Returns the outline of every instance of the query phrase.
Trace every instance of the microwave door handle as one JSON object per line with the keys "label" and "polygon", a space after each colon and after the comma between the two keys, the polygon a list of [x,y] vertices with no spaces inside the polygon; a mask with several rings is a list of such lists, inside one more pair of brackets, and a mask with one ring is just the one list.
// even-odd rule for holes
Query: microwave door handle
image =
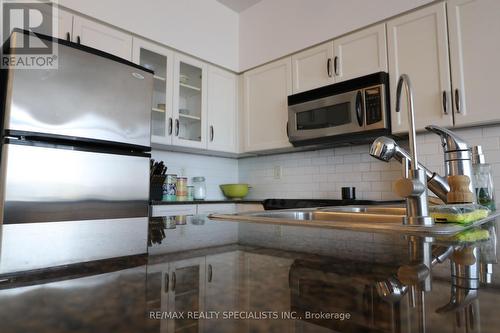
{"label": "microwave door handle", "polygon": [[363,127],[364,120],[363,108],[364,110],[363,103],[362,94],[361,90],[357,92],[356,97],[355,108],[357,120],[360,127]]}

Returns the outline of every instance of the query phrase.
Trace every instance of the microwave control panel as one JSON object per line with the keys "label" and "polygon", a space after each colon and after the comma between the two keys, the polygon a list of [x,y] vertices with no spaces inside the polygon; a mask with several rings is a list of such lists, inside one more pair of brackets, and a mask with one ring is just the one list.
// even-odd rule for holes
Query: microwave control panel
{"label": "microwave control panel", "polygon": [[366,124],[368,125],[376,123],[382,120],[382,110],[383,106],[382,95],[382,89],[381,85],[376,87],[369,88],[364,91],[366,114]]}

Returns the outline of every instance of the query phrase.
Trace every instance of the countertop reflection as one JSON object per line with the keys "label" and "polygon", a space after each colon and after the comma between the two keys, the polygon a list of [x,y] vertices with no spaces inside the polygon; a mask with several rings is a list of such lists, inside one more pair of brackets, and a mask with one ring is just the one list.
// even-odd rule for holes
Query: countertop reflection
{"label": "countertop reflection", "polygon": [[69,267],[28,276],[11,276],[0,282],[0,332],[288,332],[497,332],[500,322],[496,307],[500,299],[500,288],[497,264],[497,230],[495,222],[454,237],[444,238],[420,238],[389,234],[378,234],[316,228],[210,221],[200,216],[182,220],[153,219],[150,224],[149,256],[125,258]]}

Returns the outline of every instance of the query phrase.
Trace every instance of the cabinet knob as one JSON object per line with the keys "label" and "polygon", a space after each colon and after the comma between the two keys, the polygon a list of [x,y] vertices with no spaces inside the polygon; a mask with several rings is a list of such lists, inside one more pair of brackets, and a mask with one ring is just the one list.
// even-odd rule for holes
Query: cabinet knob
{"label": "cabinet knob", "polygon": [[69,32],[67,32],[66,35],[66,39],[67,41],[71,41],[71,37]]}
{"label": "cabinet knob", "polygon": [[214,138],[214,128],[212,124],[210,127],[210,141],[213,142]]}
{"label": "cabinet knob", "polygon": [[172,117],[169,117],[168,130],[168,135],[172,135],[173,129],[173,121]]}
{"label": "cabinet knob", "polygon": [[179,119],[177,119],[175,120],[176,126],[175,124],[176,128],[175,131],[175,135],[178,136],[179,134]]}
{"label": "cabinet knob", "polygon": [[81,44],[81,40],[80,36],[77,36],[77,44]]}
{"label": "cabinet knob", "polygon": [[333,59],[329,58],[327,60],[327,73],[328,77],[332,77],[331,64],[332,60]]}

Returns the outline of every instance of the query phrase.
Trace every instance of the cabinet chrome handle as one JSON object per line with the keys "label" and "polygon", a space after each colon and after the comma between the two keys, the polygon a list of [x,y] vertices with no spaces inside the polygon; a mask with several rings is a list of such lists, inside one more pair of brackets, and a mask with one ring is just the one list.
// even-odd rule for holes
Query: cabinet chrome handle
{"label": "cabinet chrome handle", "polygon": [[175,120],[176,126],[175,124],[176,128],[175,131],[175,135],[178,136],[179,134],[179,119],[177,119]]}
{"label": "cabinet chrome handle", "polygon": [[172,117],[169,117],[168,131],[168,135],[172,135],[173,129],[173,121]]}
{"label": "cabinet chrome handle", "polygon": [[457,113],[461,113],[461,103],[460,99],[459,90],[457,89],[455,89],[455,104]]}
{"label": "cabinet chrome handle", "polygon": [[209,264],[208,267],[208,281],[209,283],[212,282],[213,274],[213,268],[211,264]]}
{"label": "cabinet chrome handle", "polygon": [[331,64],[332,60],[333,59],[329,58],[327,60],[327,73],[328,77],[332,77]]}
{"label": "cabinet chrome handle", "polygon": [[286,127],[286,132],[288,138],[289,136],[289,125],[288,127],[289,123],[287,120]]}
{"label": "cabinet chrome handle", "polygon": [[67,32],[66,35],[66,39],[67,41],[71,41],[71,37],[69,32]]}
{"label": "cabinet chrome handle", "polygon": [[167,293],[168,293],[169,287],[169,274],[167,273],[165,273],[164,280],[164,292]]}
{"label": "cabinet chrome handle", "polygon": [[337,75],[339,75],[338,72],[338,56],[335,56],[334,59],[334,71],[335,75],[339,76]]}
{"label": "cabinet chrome handle", "polygon": [[214,128],[212,124],[210,127],[210,141],[213,142],[214,138]]}
{"label": "cabinet chrome handle", "polygon": [[77,36],[77,44],[81,44],[81,40],[80,36]]}
{"label": "cabinet chrome handle", "polygon": [[174,292],[176,287],[176,275],[174,271],[172,274],[172,280],[171,285],[172,283],[171,290],[172,291]]}
{"label": "cabinet chrome handle", "polygon": [[445,91],[444,90],[442,95],[443,101],[442,100],[443,105],[443,111],[446,116],[448,113],[448,107],[447,92]]}

